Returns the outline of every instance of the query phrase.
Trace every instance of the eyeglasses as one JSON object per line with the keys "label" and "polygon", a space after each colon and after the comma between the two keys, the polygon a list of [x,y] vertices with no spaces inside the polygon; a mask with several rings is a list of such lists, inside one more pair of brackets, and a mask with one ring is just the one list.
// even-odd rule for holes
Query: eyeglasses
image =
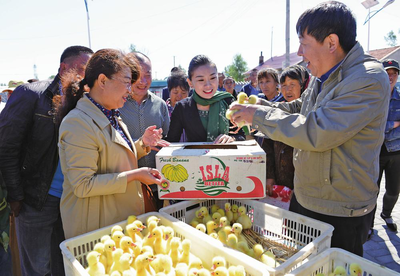
{"label": "eyeglasses", "polygon": [[233,82],[232,81],[228,81],[224,83],[228,85],[233,84]]}
{"label": "eyeglasses", "polygon": [[132,82],[131,84],[131,79],[125,78],[123,79],[125,80],[118,79],[120,78],[114,77],[116,78],[110,78],[113,80],[117,80],[122,83],[126,86],[127,90],[131,92],[132,87],[131,89]]}

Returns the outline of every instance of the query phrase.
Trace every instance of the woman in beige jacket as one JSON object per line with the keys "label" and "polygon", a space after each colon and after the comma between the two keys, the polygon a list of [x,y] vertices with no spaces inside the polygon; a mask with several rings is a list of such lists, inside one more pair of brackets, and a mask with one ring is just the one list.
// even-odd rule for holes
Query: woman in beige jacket
{"label": "woman in beige jacket", "polygon": [[[85,78],[78,83],[72,79],[63,81],[66,99],[58,110],[60,117],[67,113],[60,126],[59,143],[59,150],[61,166],[64,175],[63,192],[61,200],[61,214],[66,238],[70,238],[123,220],[133,214],[138,215],[150,210],[146,210],[145,205],[150,207],[146,184],[160,184],[160,173],[154,168],[142,168],[138,169],[137,160],[150,152],[150,146],[164,145],[165,141],[160,140],[162,131],[154,126],[148,128],[140,139],[133,142],[126,127],[119,116],[118,108],[122,107],[129,95],[132,83],[136,81],[139,75],[138,63],[130,56],[125,55],[119,51],[110,49],[103,49],[95,53],[89,61],[85,73]],[[68,112],[74,106],[73,99],[79,99],[75,108]],[[89,88],[89,93],[84,93],[84,87]],[[72,100],[72,105],[68,99]]]}

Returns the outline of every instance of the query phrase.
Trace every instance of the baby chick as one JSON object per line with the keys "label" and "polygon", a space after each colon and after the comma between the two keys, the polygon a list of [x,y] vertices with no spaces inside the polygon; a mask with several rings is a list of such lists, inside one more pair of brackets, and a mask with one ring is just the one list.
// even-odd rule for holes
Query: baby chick
{"label": "baby chick", "polygon": [[246,212],[246,208],[244,206],[240,206],[238,210],[239,218],[238,216],[237,222],[241,224],[244,230],[245,229],[251,229],[252,225],[252,223],[250,219],[247,215]]}
{"label": "baby chick", "polygon": [[115,227],[112,227],[111,232],[111,236],[115,231],[119,231],[123,233],[123,228],[121,226],[117,225],[113,226]]}
{"label": "baby chick", "polygon": [[214,276],[228,276],[229,274],[228,269],[225,267],[219,267],[215,269],[213,273]]}
{"label": "baby chick", "polygon": [[111,238],[109,235],[105,235],[101,237],[101,241],[100,242],[104,244],[106,240],[112,239]]}
{"label": "baby chick", "polygon": [[226,204],[225,202],[224,208],[225,206],[225,211],[227,219],[230,221],[234,220],[233,219],[233,212],[231,210],[231,205],[228,201]]}
{"label": "baby chick", "polygon": [[235,204],[234,203],[231,207],[231,210],[233,214],[233,218],[231,222],[232,223],[236,222],[238,218],[239,214],[238,213],[238,206]]}
{"label": "baby chick", "polygon": [[120,248],[120,241],[124,235],[121,231],[118,230],[114,231],[114,232],[111,237],[112,239],[115,243],[116,248]]}
{"label": "baby chick", "polygon": [[133,247],[136,246],[132,241],[133,240],[129,237],[127,236],[123,236],[120,242],[120,247],[123,251],[123,253],[127,253],[131,255],[133,254]]}
{"label": "baby chick", "polygon": [[196,227],[196,229],[204,233],[206,233],[206,227],[203,223],[199,223]]}
{"label": "baby chick", "polygon": [[179,263],[184,263],[188,265],[189,265],[190,252],[191,242],[190,240],[186,239],[182,241],[181,245],[182,249],[182,253],[179,259]]}
{"label": "baby chick", "polygon": [[189,270],[193,268],[196,268],[198,270],[204,267],[203,266],[201,259],[195,256],[194,255],[191,259],[189,266]]}
{"label": "baby chick", "polygon": [[207,229],[207,234],[210,235],[212,233],[216,233],[216,231],[215,231],[218,227],[217,223],[215,221],[211,220],[212,221],[208,221],[206,225]]}
{"label": "baby chick", "polygon": [[350,274],[350,276],[361,276],[363,271],[362,270],[359,264],[355,263],[351,263],[350,266],[349,270]]}
{"label": "baby chick", "polygon": [[226,226],[230,226],[230,223],[227,217],[226,216],[222,216],[224,217],[221,217],[219,223],[219,227],[222,228]]}
{"label": "baby chick", "polygon": [[105,268],[106,270],[107,264],[107,258],[105,252],[105,245],[102,243],[97,243],[94,247],[94,249],[93,250],[98,252],[99,254],[100,252],[99,260],[103,265]]}
{"label": "baby chick", "polygon": [[212,265],[211,269],[212,271],[219,267],[226,267],[226,261],[224,257],[220,256],[215,256],[212,260]]}
{"label": "baby chick", "polygon": [[171,241],[171,248],[169,254],[169,255],[171,258],[173,266],[175,268],[179,261],[179,251],[180,243],[181,243],[179,238],[178,237],[174,237]]}
{"label": "baby chick", "polygon": [[211,212],[212,214],[216,212],[217,212],[218,209],[220,209],[218,205],[214,204],[211,206]]}
{"label": "baby chick", "polygon": [[150,274],[147,270],[147,268],[152,260],[154,259],[150,257],[146,254],[138,256],[135,260],[136,274],[138,276],[149,276]]}
{"label": "baby chick", "polygon": [[221,213],[217,212],[215,213],[213,213],[212,218],[212,219],[215,223],[219,224],[220,218],[222,217]]}
{"label": "baby chick", "polygon": [[174,232],[173,228],[169,227],[165,227],[163,234],[163,237],[166,242],[165,249],[165,254],[168,254],[170,250],[170,244],[174,236]]}
{"label": "baby chick", "polygon": [[127,233],[134,243],[142,243],[142,239],[143,237],[141,233],[142,229],[141,227],[133,223],[126,226],[126,231]]}
{"label": "baby chick", "polygon": [[163,233],[160,227],[157,227],[153,229],[152,234],[151,234],[154,239],[153,247],[155,255],[156,254],[165,254],[166,249],[165,248],[166,243],[165,242],[163,238]]}
{"label": "baby chick", "polygon": [[123,250],[119,248],[117,248],[112,254],[113,263],[110,269],[109,273],[111,273],[115,271],[119,271],[121,273],[123,272],[121,268],[120,261],[120,259],[123,254]]}
{"label": "baby chick", "polygon": [[232,226],[231,232],[234,233],[237,237],[239,242],[244,242],[248,243],[247,242],[245,238],[242,233],[243,228],[241,224],[239,223],[234,223]]}
{"label": "baby chick", "polygon": [[104,249],[106,257],[107,262],[105,268],[107,273],[108,273],[110,269],[113,262],[112,256],[112,252],[116,249],[115,244],[115,242],[111,239],[107,240],[106,240],[104,244]]}
{"label": "baby chick", "polygon": [[120,258],[119,263],[120,261],[120,266],[122,273],[126,274],[125,272],[127,271],[131,273],[136,273],[136,272],[131,266],[133,259],[132,255],[128,253],[124,253]]}
{"label": "baby chick", "polygon": [[90,276],[105,275],[105,270],[104,266],[99,260],[101,254],[100,253],[96,251],[91,251],[87,256],[88,267],[86,270]]}
{"label": "baby chick", "polygon": [[333,273],[330,273],[329,276],[346,276],[347,274],[346,269],[342,266],[336,266]]}
{"label": "baby chick", "polygon": [[134,215],[130,215],[129,217],[128,215],[127,221],[127,225],[131,224],[132,223],[136,220],[137,220],[137,217]]}
{"label": "baby chick", "polygon": [[210,271],[204,268],[200,269],[199,268],[197,275],[198,276],[211,276],[211,275]]}

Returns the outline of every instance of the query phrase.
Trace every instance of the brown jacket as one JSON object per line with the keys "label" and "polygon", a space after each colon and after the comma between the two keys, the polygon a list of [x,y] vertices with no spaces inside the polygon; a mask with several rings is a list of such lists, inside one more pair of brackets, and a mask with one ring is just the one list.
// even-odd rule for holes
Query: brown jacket
{"label": "brown jacket", "polygon": [[262,145],[263,150],[267,153],[267,161],[266,165],[267,169],[267,179],[274,179],[276,184],[276,185],[280,185],[285,186],[293,190],[294,186],[293,184],[294,180],[293,152],[293,148],[283,143],[269,139],[265,138]]}
{"label": "brown jacket", "polygon": [[[131,214],[139,215],[145,212],[145,205],[142,184],[137,181],[127,182],[126,171],[137,168],[137,159],[147,154],[149,148],[143,149],[139,141],[133,143],[133,152],[119,133],[113,128],[105,115],[85,96],[77,102],[77,107],[65,117],[60,127],[59,148],[61,167],[64,175],[63,192],[61,199],[61,213],[66,239],[124,220]],[[119,123],[127,136],[131,139],[128,130],[120,118]]]}

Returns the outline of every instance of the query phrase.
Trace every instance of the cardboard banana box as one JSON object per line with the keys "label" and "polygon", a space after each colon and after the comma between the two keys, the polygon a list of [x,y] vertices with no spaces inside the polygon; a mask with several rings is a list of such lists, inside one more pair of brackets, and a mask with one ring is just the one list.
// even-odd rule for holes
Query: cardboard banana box
{"label": "cardboard banana box", "polygon": [[230,144],[221,144],[215,145],[211,143],[173,143],[171,146],[163,148],[156,154],[156,167],[162,174],[162,185],[158,187],[160,199],[179,199],[184,200],[207,199],[225,199],[230,198],[253,199],[265,197],[266,166],[266,154],[254,139]]}

